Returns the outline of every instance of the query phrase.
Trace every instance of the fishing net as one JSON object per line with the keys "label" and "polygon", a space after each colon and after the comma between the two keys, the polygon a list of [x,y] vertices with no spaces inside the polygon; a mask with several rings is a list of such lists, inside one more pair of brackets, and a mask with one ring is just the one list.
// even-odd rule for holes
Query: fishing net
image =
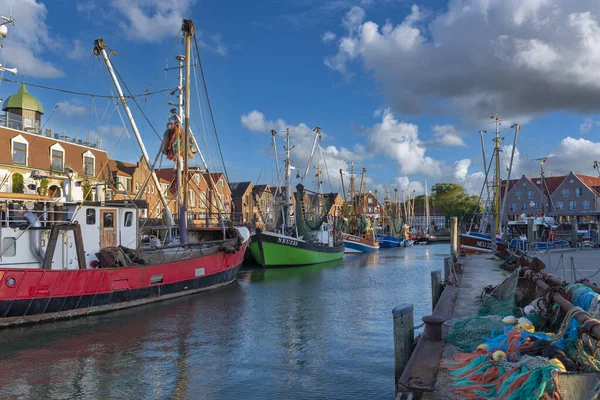
{"label": "fishing net", "polygon": [[[521,285],[517,286],[518,269],[495,288],[489,286],[482,297],[483,305],[478,316],[454,321],[451,332],[446,336],[446,341],[466,353],[455,354],[451,360],[444,360],[444,367],[448,369],[454,393],[466,398],[543,399],[556,399],[560,398],[555,378],[562,369],[551,363],[548,358],[558,358],[567,370],[595,373],[600,373],[600,353],[598,342],[580,330],[581,325],[575,318],[584,312],[591,318],[600,318],[600,295],[584,284],[569,284],[559,290],[574,306],[567,312],[562,312],[559,306],[548,300],[557,289],[544,293],[535,291],[528,294],[539,297],[531,305],[536,307],[536,313],[525,315],[535,328],[529,331],[523,326],[505,326],[502,322],[502,316],[512,315],[517,318],[522,315],[517,298],[523,298],[523,290],[532,290]],[[493,360],[494,351],[504,351],[507,358]],[[548,350],[548,357],[532,356]]]}
{"label": "fishing net", "polygon": [[518,308],[516,294],[519,272],[519,268],[511,274],[499,285],[491,290],[490,294],[485,294],[483,298],[483,305],[479,312],[480,315],[496,315],[501,316],[516,315]]}
{"label": "fishing net", "polygon": [[474,351],[478,345],[482,343],[496,331],[503,332],[504,325],[500,316],[493,315],[483,316],[465,318],[454,322],[450,333],[446,337],[446,342],[451,344],[463,351],[468,352]]}
{"label": "fishing net", "polygon": [[531,344],[519,329],[507,330],[506,336],[505,357],[494,360],[494,348],[480,349],[473,353],[457,354],[450,360],[444,360],[441,365],[448,370],[451,379],[454,393],[469,399],[479,398],[526,399],[559,398],[554,377],[558,368],[550,363],[546,358],[521,355],[521,352],[530,348]]}

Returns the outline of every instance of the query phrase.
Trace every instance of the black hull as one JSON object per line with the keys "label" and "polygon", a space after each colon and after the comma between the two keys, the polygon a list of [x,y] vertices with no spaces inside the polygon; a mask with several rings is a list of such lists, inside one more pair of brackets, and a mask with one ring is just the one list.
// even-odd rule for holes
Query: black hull
{"label": "black hull", "polygon": [[231,284],[236,280],[241,264],[227,270],[214,274],[187,280],[144,288],[118,291],[90,295],[16,300],[8,300],[0,301],[0,327],[23,325],[52,320],[68,319],[133,307],[215,289]]}

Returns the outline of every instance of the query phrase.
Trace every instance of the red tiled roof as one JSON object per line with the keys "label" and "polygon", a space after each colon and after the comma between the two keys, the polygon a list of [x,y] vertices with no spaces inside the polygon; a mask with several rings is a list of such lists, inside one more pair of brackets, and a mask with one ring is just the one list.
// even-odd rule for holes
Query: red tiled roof
{"label": "red tiled roof", "polygon": [[501,196],[504,196],[506,189],[506,192],[511,190],[521,178],[517,179],[511,179],[508,184],[508,188],[507,190],[506,180],[502,180],[501,183]]}
{"label": "red tiled roof", "polygon": [[588,187],[598,194],[600,194],[600,178],[586,175],[579,174],[575,174],[578,178],[582,180]]}

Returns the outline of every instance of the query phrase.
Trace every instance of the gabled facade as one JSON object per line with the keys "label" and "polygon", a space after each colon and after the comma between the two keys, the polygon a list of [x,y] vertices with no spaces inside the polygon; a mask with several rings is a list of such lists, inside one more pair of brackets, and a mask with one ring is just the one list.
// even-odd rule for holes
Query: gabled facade
{"label": "gabled facade", "polygon": [[272,188],[266,184],[259,185],[255,185],[253,189],[254,205],[254,209],[256,216],[264,222],[270,228],[270,224],[274,224],[275,218],[275,206],[273,200],[274,200]]}
{"label": "gabled facade", "polygon": [[231,194],[233,206],[233,217],[236,223],[239,223],[247,225],[251,224],[255,214],[254,208],[255,204],[253,193],[254,186],[252,182],[246,181],[248,182],[238,182],[230,183]]}
{"label": "gabled facade", "polygon": [[[216,223],[217,219],[213,219],[209,212],[209,188],[202,171],[197,168],[190,168],[188,172],[188,217],[192,224],[199,226],[212,226]],[[169,182],[168,193],[169,191],[169,198],[174,199],[170,203],[174,204],[172,212],[176,219],[179,213],[177,199],[178,190],[176,179],[176,171],[171,168],[166,169],[160,169],[154,170],[161,182]]]}
{"label": "gabled facade", "polygon": [[220,211],[221,212],[228,216],[231,212],[232,208],[232,193],[224,173],[220,172],[212,173],[203,172],[202,174],[207,185],[210,190],[208,192],[208,198],[210,211],[210,214],[217,218]]}
{"label": "gabled facade", "polygon": [[[109,168],[112,178],[112,197],[117,200],[125,200],[132,199],[145,200],[148,205],[147,210],[141,210],[141,217],[156,219],[161,218],[163,213],[163,206],[160,200],[159,190],[170,200],[174,198],[169,191],[170,185],[170,181],[159,175],[160,188],[157,188],[150,176],[150,171],[145,161],[141,160],[135,164],[116,160],[109,160]],[[175,216],[177,208],[176,202],[168,200],[170,212]]]}
{"label": "gabled facade", "polygon": [[97,144],[63,135],[53,134],[50,128],[41,133],[41,118],[43,111],[41,103],[30,94],[24,84],[19,91],[6,99],[3,104],[4,115],[0,116],[0,148],[4,149],[0,154],[0,194],[18,190],[13,184],[13,176],[23,175],[24,193],[29,194],[40,193],[44,196],[60,198],[70,194],[71,199],[77,201],[83,200],[84,188],[93,193],[97,183],[103,184],[111,179],[107,166],[108,158],[106,151],[98,149]]}
{"label": "gabled facade", "polygon": [[[525,214],[527,216],[538,215],[542,213],[549,214],[549,208],[552,209],[548,196],[540,188],[541,184],[536,184],[524,175],[520,179],[512,181],[509,183],[504,212],[504,220],[514,220],[519,219],[521,215]],[[503,199],[501,196],[500,207],[502,206]]]}
{"label": "gabled facade", "polygon": [[369,191],[366,195],[364,195],[362,199],[359,199],[356,213],[363,215],[371,217],[379,216],[383,215],[383,207],[380,203],[377,198],[373,193]]}
{"label": "gabled facade", "polygon": [[558,215],[563,217],[588,216],[596,214],[599,209],[598,198],[599,193],[587,184],[595,185],[597,178],[577,174],[570,172],[552,194],[551,197],[556,209]]}
{"label": "gabled facade", "polygon": [[[504,215],[505,221],[519,218],[523,213],[527,216],[538,216],[542,214],[552,216],[558,221],[566,222],[576,217],[580,222],[597,221],[600,213],[600,178],[571,172],[565,176],[555,176],[531,179],[524,176],[517,180],[512,180],[508,185],[507,201]],[[501,184],[506,188],[506,180]]]}

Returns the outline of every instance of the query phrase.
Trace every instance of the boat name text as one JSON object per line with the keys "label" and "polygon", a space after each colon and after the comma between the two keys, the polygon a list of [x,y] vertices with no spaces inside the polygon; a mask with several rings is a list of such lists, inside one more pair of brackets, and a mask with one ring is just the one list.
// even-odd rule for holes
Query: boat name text
{"label": "boat name text", "polygon": [[293,240],[284,238],[278,238],[277,243],[279,243],[288,245],[292,246],[296,246],[298,245],[298,241]]}

